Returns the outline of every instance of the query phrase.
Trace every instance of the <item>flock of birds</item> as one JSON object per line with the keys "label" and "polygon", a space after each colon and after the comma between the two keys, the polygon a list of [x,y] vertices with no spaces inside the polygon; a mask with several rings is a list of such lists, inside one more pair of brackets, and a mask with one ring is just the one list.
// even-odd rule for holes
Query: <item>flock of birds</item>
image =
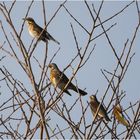
{"label": "flock of birds", "polygon": [[[49,63],[50,73],[50,80],[53,86],[58,88],[64,92],[71,96],[70,92],[68,91],[69,89],[74,91],[78,93],[83,96],[87,95],[87,92],[84,91],[75,86],[71,81],[70,83],[68,77],[62,72],[60,71],[58,67],[55,63],[51,63],[50,65]],[[29,17],[25,18],[22,19],[25,21],[26,21],[28,28],[29,33],[32,37],[37,39],[39,41],[41,40],[48,43],[48,40],[52,40],[53,41],[59,45],[60,43],[49,34],[46,30],[42,28],[38,25],[36,23],[33,18]],[[92,95],[91,94],[89,103],[91,110],[91,111],[94,117],[95,117],[95,114],[97,114],[97,118],[103,118],[107,121],[111,121],[107,114],[107,112],[105,108],[97,99],[96,95]],[[115,117],[118,121],[119,122],[125,126],[128,127],[130,126],[128,121],[126,120],[124,116],[120,105],[119,104],[113,107],[113,113]],[[69,83],[67,86],[68,81]],[[65,87],[66,85],[66,89]]]}

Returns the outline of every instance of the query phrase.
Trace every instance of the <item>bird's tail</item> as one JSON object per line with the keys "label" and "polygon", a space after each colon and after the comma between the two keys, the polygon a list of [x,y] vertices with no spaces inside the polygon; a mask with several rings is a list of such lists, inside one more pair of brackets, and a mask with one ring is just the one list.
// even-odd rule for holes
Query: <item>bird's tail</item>
{"label": "bird's tail", "polygon": [[60,45],[60,42],[59,42],[53,38],[50,39],[53,41],[59,45]]}
{"label": "bird's tail", "polygon": [[88,93],[78,88],[73,85],[71,89],[78,93],[80,93],[81,97],[82,96],[88,95],[86,94]]}
{"label": "bird's tail", "polygon": [[79,93],[83,96],[87,95],[87,92],[84,91],[78,88]]}
{"label": "bird's tail", "polygon": [[68,90],[64,90],[64,92],[71,96],[70,92]]}
{"label": "bird's tail", "polygon": [[53,41],[59,45],[60,45],[60,42],[59,42],[55,39],[48,33],[47,34],[48,39]]}

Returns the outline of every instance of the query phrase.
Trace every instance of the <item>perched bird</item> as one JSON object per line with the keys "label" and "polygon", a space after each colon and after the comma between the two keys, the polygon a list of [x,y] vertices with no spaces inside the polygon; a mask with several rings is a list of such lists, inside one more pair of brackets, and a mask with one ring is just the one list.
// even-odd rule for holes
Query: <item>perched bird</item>
{"label": "perched bird", "polygon": [[[97,110],[100,104],[100,103],[97,99],[95,95],[91,95],[93,96],[90,96],[90,106],[93,116],[95,116]],[[104,108],[102,104],[101,104],[100,108],[98,112],[98,115],[97,116],[101,118],[105,118],[106,121],[111,121],[108,116],[105,109]]]}
{"label": "perched bird", "polygon": [[[50,65],[49,63],[50,73],[50,80],[52,84],[55,88],[57,87],[62,90],[63,90],[66,85],[69,81],[69,80],[65,74],[61,72],[55,63],[51,63]],[[70,95],[71,96],[70,92],[67,90],[70,90],[68,89],[73,90],[83,96],[87,94],[86,92],[78,88],[70,82],[67,87],[64,91],[66,93]]]}
{"label": "perched bird", "polygon": [[115,117],[118,121],[119,122],[124,125],[124,126],[129,127],[129,123],[128,122],[124,117],[122,113],[122,110],[120,106],[118,105],[116,106],[114,106],[113,113]]}
{"label": "perched bird", "polygon": [[33,37],[38,39],[38,37],[40,41],[41,40],[45,42],[48,42],[48,40],[51,40],[57,43],[57,44],[61,44],[56,40],[45,30],[42,29],[44,28],[42,28],[38,25],[36,23],[33,18],[29,17],[25,18],[22,19],[25,20],[27,23],[29,34]]}

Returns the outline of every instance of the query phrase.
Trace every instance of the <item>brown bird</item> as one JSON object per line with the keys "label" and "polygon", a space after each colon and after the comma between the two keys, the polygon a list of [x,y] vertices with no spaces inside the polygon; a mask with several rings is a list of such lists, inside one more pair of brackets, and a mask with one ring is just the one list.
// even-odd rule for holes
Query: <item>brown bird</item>
{"label": "brown bird", "polygon": [[128,121],[124,118],[121,107],[120,108],[119,104],[116,106],[114,106],[113,113],[115,117],[118,121],[120,123],[127,127],[129,127],[129,125]]}
{"label": "brown bird", "polygon": [[[49,63],[50,73],[50,80],[52,84],[55,88],[57,87],[62,90],[63,90],[66,85],[69,81],[69,80],[65,74],[61,72],[55,63],[51,63],[50,65]],[[64,91],[66,93],[71,96],[70,92],[67,90],[71,89],[69,90],[73,90],[78,93],[81,93],[79,94],[83,96],[88,94],[84,91],[78,88],[70,82],[67,87]]]}
{"label": "brown bird", "polygon": [[41,40],[45,42],[48,42],[48,40],[51,40],[55,42],[59,45],[60,43],[56,40],[45,30],[38,25],[36,23],[33,18],[29,17],[25,18],[22,19],[25,20],[27,23],[29,34],[33,37],[38,39],[38,37],[40,41]]}
{"label": "brown bird", "polygon": [[[100,103],[97,99],[95,95],[91,95],[93,96],[90,96],[90,106],[93,116],[95,116],[97,110],[100,104]],[[101,104],[100,108],[98,112],[98,115],[97,116],[101,118],[105,118],[106,121],[111,121],[108,116],[105,109],[104,108],[102,104]]]}

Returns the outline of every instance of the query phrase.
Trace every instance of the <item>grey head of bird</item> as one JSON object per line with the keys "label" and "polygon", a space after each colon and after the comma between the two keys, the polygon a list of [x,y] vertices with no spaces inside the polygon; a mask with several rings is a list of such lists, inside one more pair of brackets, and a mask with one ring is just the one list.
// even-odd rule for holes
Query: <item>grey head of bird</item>
{"label": "grey head of bird", "polygon": [[92,102],[96,101],[97,103],[97,99],[95,95],[91,95],[90,97],[90,101],[94,101]]}
{"label": "grey head of bird", "polygon": [[56,69],[58,69],[59,70],[57,65],[55,63],[51,63],[50,62],[49,67],[51,70]]}
{"label": "grey head of bird", "polygon": [[26,17],[28,18],[23,18],[23,20],[27,21],[27,23],[31,24],[35,23],[34,19],[30,17]]}

